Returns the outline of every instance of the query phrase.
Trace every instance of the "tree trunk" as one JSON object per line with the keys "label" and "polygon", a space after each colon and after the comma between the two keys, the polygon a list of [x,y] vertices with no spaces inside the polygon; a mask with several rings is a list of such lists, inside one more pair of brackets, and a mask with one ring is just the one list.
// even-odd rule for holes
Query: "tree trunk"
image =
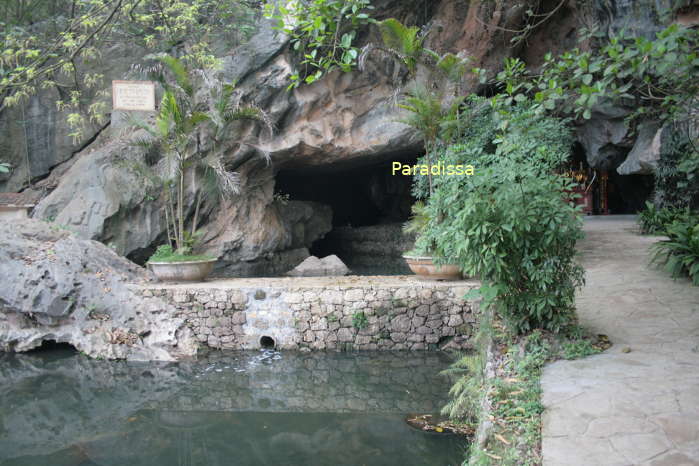
{"label": "tree trunk", "polygon": [[200,209],[201,199],[201,193],[197,191],[196,197],[195,210],[192,225],[191,233],[192,237],[194,237],[197,227],[199,213]]}
{"label": "tree trunk", "polygon": [[184,246],[184,170],[181,166],[179,181],[178,213],[178,250],[181,250]]}

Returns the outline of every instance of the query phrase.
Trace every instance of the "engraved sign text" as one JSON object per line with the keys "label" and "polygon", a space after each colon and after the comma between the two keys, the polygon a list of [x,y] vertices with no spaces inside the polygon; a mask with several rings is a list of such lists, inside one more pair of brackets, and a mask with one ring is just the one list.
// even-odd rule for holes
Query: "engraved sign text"
{"label": "engraved sign text", "polygon": [[120,110],[152,111],[155,110],[155,92],[154,83],[150,81],[128,81],[112,80],[113,105],[113,109]]}

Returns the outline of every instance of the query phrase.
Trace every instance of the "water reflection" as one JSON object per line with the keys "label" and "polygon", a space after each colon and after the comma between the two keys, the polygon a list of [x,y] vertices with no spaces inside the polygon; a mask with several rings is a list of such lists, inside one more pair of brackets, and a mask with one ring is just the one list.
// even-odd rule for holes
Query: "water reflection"
{"label": "water reflection", "polygon": [[402,422],[406,413],[436,411],[448,390],[449,382],[435,375],[448,364],[443,355],[432,353],[318,353],[302,354],[265,351],[258,353],[214,353],[195,362],[172,364],[146,364],[96,361],[77,355],[70,357],[54,352],[40,356],[0,355],[0,464],[5,465],[260,465],[365,464],[370,465],[411,464],[460,464],[464,442],[458,439],[415,431]]}

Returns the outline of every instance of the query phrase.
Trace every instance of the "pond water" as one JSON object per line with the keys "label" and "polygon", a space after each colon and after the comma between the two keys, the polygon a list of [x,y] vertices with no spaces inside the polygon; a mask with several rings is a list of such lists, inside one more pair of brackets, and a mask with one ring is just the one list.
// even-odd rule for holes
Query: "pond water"
{"label": "pond water", "polygon": [[166,364],[95,361],[64,348],[22,355],[0,354],[0,465],[65,466],[118,465],[460,465],[466,448],[465,440],[448,435],[424,433],[408,426],[403,420],[409,413],[436,413],[445,401],[450,382],[438,374],[450,361],[441,353],[389,352],[336,353],[252,352],[214,352],[195,361]]}

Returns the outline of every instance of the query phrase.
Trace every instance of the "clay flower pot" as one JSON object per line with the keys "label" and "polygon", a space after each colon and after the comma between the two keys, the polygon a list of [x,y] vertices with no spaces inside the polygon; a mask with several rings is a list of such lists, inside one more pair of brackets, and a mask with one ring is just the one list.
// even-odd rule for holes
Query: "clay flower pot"
{"label": "clay flower pot", "polygon": [[217,259],[202,260],[179,262],[153,262],[149,261],[148,265],[150,269],[160,281],[169,282],[192,282],[203,281],[212,271]]}
{"label": "clay flower pot", "polygon": [[450,264],[437,265],[433,264],[432,257],[428,256],[422,256],[402,255],[411,270],[414,273],[421,279],[430,280],[443,280],[447,281],[460,280],[462,279],[462,275],[458,266]]}

